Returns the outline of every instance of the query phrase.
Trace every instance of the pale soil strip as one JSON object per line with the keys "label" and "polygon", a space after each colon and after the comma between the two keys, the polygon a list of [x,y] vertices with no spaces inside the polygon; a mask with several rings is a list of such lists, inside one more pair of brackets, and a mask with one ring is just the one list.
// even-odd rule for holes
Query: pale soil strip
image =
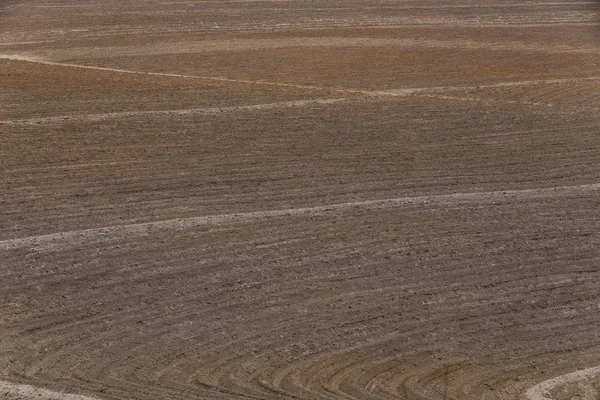
{"label": "pale soil strip", "polygon": [[425,6],[421,5],[409,6],[394,6],[386,5],[365,7],[363,8],[390,9],[445,9],[466,8],[470,9],[479,8],[486,8],[527,7],[557,6],[562,6],[566,5],[570,6],[575,5],[594,5],[598,3],[590,1],[581,1],[579,2],[544,2],[522,3],[507,3],[485,4],[461,4],[441,5]]}
{"label": "pale soil strip", "polygon": [[593,26],[594,27],[598,26],[598,22],[590,22],[586,21],[578,22],[551,22],[529,23],[517,23],[513,22],[499,23],[488,22],[490,23],[463,23],[448,21],[439,21],[435,22],[431,22],[418,24],[392,24],[370,25],[363,25],[362,28],[377,29],[391,29],[414,28],[448,27],[473,28],[504,28],[508,27],[516,29],[528,28],[551,27],[559,26],[564,27],[568,27],[572,26],[577,27]]}
{"label": "pale soil strip", "polygon": [[521,81],[507,82],[475,86],[453,86],[431,87],[396,89],[375,91],[367,90],[340,88],[335,88],[264,81],[258,81],[218,77],[202,76],[168,73],[140,71],[105,67],[91,66],[76,64],[48,61],[29,56],[0,54],[0,59],[35,63],[45,65],[104,71],[131,74],[182,78],[204,80],[246,84],[278,86],[319,91],[328,91],[371,96],[402,96],[425,92],[434,92],[459,90],[481,88],[495,88],[519,86],[526,86],[546,84],[556,84],[600,80],[598,76],[587,77]]}
{"label": "pale soil strip", "polygon": [[78,58],[119,57],[153,55],[186,54],[216,52],[244,51],[291,48],[296,47],[389,47],[457,49],[505,51],[526,51],[531,52],[554,53],[600,54],[600,47],[581,47],[565,45],[549,45],[541,43],[528,43],[515,41],[505,42],[492,42],[458,39],[438,40],[354,37],[327,36],[329,37],[303,37],[255,39],[202,40],[188,41],[161,41],[150,44],[137,46],[81,47],[67,49],[37,50],[35,56],[57,59],[71,58],[76,54]]}
{"label": "pale soil strip", "polygon": [[31,41],[11,42],[4,42],[0,43],[0,46],[12,46],[21,45],[36,44],[53,43],[57,41],[55,40],[49,40],[45,41]]}
{"label": "pale soil strip", "polygon": [[591,379],[596,378],[600,375],[600,366],[598,366],[559,376],[545,381],[534,386],[527,391],[525,395],[526,400],[553,400],[550,396],[550,391],[564,385],[578,382],[587,381]]}
{"label": "pale soil strip", "polygon": [[[355,9],[382,8],[389,9],[427,9],[480,8],[514,7],[535,7],[549,5],[592,5],[597,3],[590,1],[582,1],[578,2],[551,2],[529,3],[509,3],[487,4],[477,5],[479,4],[463,4],[447,5],[425,6],[391,6],[389,5],[383,6],[357,7],[349,8],[336,7],[335,10],[344,9],[354,10]],[[172,5],[176,4],[195,5],[201,3],[213,3],[213,0],[200,0],[192,2],[188,1],[170,2],[163,2],[157,3],[163,5]],[[266,2],[270,3],[281,2],[289,2],[289,0],[229,0],[228,3],[249,3]],[[309,9],[318,9],[315,7],[310,7]],[[332,8],[317,8],[319,9],[330,9]]]}
{"label": "pale soil strip", "polygon": [[40,64],[44,65],[65,67],[82,69],[86,69],[129,74],[156,76],[180,78],[232,83],[258,85],[274,86],[307,90],[335,92],[350,94],[356,94],[371,95],[371,92],[367,91],[349,89],[329,88],[325,88],[316,86],[292,84],[266,81],[258,81],[220,77],[201,76],[169,73],[139,71],[106,67],[90,66],[76,64],[47,61],[28,56],[16,55],[4,55],[0,54],[0,59],[6,59],[14,61],[20,61]]}
{"label": "pale soil strip", "polygon": [[[80,121],[93,122],[141,116],[163,115],[168,116],[203,115],[216,115],[224,113],[251,111],[258,111],[287,108],[297,108],[311,106],[338,104],[379,99],[375,95],[368,97],[352,98],[312,99],[241,106],[232,106],[201,108],[159,110],[145,110],[107,113],[79,114],[66,115],[9,120],[0,120],[0,125],[16,126],[21,125],[37,125],[49,123],[64,123],[72,121]],[[397,90],[389,96],[407,96],[412,95],[449,100],[476,102],[491,102],[501,104],[541,106],[547,107],[551,104],[516,100],[502,100],[473,97],[460,97],[429,93],[427,88],[419,88],[415,89],[403,89]],[[477,89],[474,87],[470,88],[464,87],[453,89],[449,87],[447,90]],[[388,93],[381,92],[380,98]]]}
{"label": "pale soil strip", "polygon": [[[411,93],[416,96],[423,97],[436,98],[446,100],[452,100],[485,103],[484,102],[502,104],[538,106],[547,107],[552,107],[553,103],[535,102],[523,100],[497,99],[481,97],[470,97],[445,95],[441,93],[487,89],[513,87],[561,84],[575,83],[580,82],[591,82],[600,80],[600,77],[582,77],[580,78],[550,79],[548,80],[535,80],[508,82],[504,82],[493,84],[487,84],[475,86],[453,87],[439,87],[406,89],[394,89],[385,91],[379,93],[383,94],[387,93],[392,94],[407,94]],[[593,107],[580,106],[576,109],[581,110],[597,111],[598,109]]]}
{"label": "pale soil strip", "polygon": [[[568,83],[584,81],[600,80],[600,77],[589,77],[587,78],[554,80],[520,81],[489,85],[452,87],[413,88],[366,92],[370,96],[366,98],[347,98],[313,99],[251,105],[180,109],[156,110],[139,110],[120,112],[85,114],[66,115],[10,120],[0,120],[0,125],[36,125],[46,123],[52,123],[72,121],[82,121],[95,122],[105,120],[151,115],[165,115],[180,116],[197,114],[204,115],[216,115],[223,113],[264,110],[283,108],[292,108],[316,105],[326,105],[346,103],[354,101],[364,101],[368,99],[375,100],[382,97],[388,96],[403,97],[412,95],[450,100],[477,102],[492,102],[502,104],[528,105],[548,107],[552,104],[517,100],[503,100],[473,97],[467,97],[449,96],[435,93],[457,91],[516,86],[526,86]],[[596,108],[584,107],[586,109],[596,110]]]}
{"label": "pale soil strip", "polygon": [[426,97],[439,99],[446,100],[451,100],[471,102],[479,102],[477,103],[487,102],[501,104],[520,105],[524,105],[541,106],[550,107],[551,105],[547,103],[539,103],[526,101],[512,100],[503,100],[491,99],[475,97],[467,97],[451,96],[439,94],[420,94],[419,97]]}
{"label": "pale soil strip", "polygon": [[8,120],[0,121],[0,124],[16,125],[25,124],[34,124],[64,122],[75,120],[83,120],[91,122],[113,119],[150,115],[170,115],[179,116],[195,114],[208,115],[214,115],[222,113],[288,108],[302,107],[314,105],[327,105],[352,101],[348,98],[333,98],[331,99],[312,99],[262,104],[239,106],[181,109],[132,111],[120,112],[89,114],[69,115],[34,118],[15,120]]}
{"label": "pale soil strip", "polygon": [[285,83],[237,79],[221,77],[213,77],[168,73],[141,71],[67,63],[48,61],[29,56],[0,54],[0,59],[27,62],[53,66],[57,66],[131,74],[185,78],[204,80],[210,80],[237,83],[270,85],[322,91],[336,91],[345,93],[362,94],[373,96],[382,95],[387,95],[391,96],[412,94],[424,92],[435,92],[460,90],[480,88],[496,88],[520,86],[527,86],[549,84],[560,84],[587,81],[593,81],[600,80],[598,76],[571,78],[549,79],[504,82],[474,86],[448,86],[394,89],[377,91],[341,88],[332,88],[308,85],[300,85]]}
{"label": "pale soil strip", "polygon": [[0,394],[4,395],[7,394],[7,399],[16,398],[14,399],[48,400],[98,400],[98,398],[79,395],[67,394],[48,390],[24,384],[18,384],[5,381],[0,381]]}
{"label": "pale soil strip", "polygon": [[30,6],[28,7],[37,8],[77,8],[90,7],[94,5],[88,4],[84,4],[82,5],[42,5]]}
{"label": "pale soil strip", "polygon": [[555,79],[529,80],[521,81],[503,82],[492,84],[486,84],[475,86],[446,86],[422,88],[402,89],[394,89],[375,92],[378,94],[384,95],[405,94],[433,93],[466,90],[510,87],[531,86],[542,85],[561,84],[594,81],[600,80],[600,76],[593,76],[591,77],[567,78]]}
{"label": "pale soil strip", "polygon": [[430,204],[435,205],[455,204],[465,202],[492,202],[508,200],[547,197],[557,195],[565,195],[594,192],[600,190],[600,183],[583,185],[535,189],[461,193],[440,195],[429,195],[410,197],[404,197],[376,200],[367,200],[308,207],[224,214],[174,219],[125,225],[118,225],[100,228],[94,228],[19,238],[0,241],[0,249],[5,251],[25,247],[51,245],[56,242],[67,240],[86,240],[90,238],[97,238],[136,235],[144,235],[164,229],[182,229],[201,226],[217,225],[232,222],[241,222],[273,218],[321,215],[331,213],[342,212],[356,208],[367,209],[384,209],[417,204],[426,205]]}
{"label": "pale soil strip", "polygon": [[[377,91],[339,88],[332,88],[262,81],[241,80],[226,78],[139,71],[47,61],[20,55],[0,55],[0,59],[35,63],[46,65],[105,71],[121,73],[184,78],[246,84],[278,86],[321,91],[340,92],[346,94],[369,96],[374,98],[386,96],[397,97],[455,91],[479,89],[558,84],[600,80],[600,77],[590,77],[555,79],[518,81],[474,86],[450,86],[411,88],[384,90]],[[83,119],[92,121],[155,114],[166,115],[215,114],[223,112],[246,111],[315,105],[332,104],[350,101],[349,99],[339,98],[331,99],[317,99],[253,105],[186,109],[176,110],[147,110],[94,114],[68,115],[0,121],[0,124],[35,124],[47,122],[62,122],[72,119]],[[470,102],[476,98],[468,98]],[[530,103],[537,106],[537,103]]]}
{"label": "pale soil strip", "polygon": [[39,167],[32,166],[23,168],[6,169],[2,171],[3,173],[30,172],[43,172],[51,170],[75,170],[84,168],[97,167],[131,166],[133,165],[145,163],[147,161],[141,160],[136,161],[128,160],[127,161],[115,162],[101,162],[91,163],[69,164],[55,165],[51,166]]}
{"label": "pale soil strip", "polygon": [[[505,105],[533,106],[536,107],[551,108],[555,107],[555,103],[549,102],[536,102],[521,100],[504,100],[482,97],[475,97],[453,96],[438,94],[417,94],[417,96],[422,97],[445,100],[454,101],[485,103],[489,103]],[[583,111],[592,112],[599,112],[600,108],[596,107],[580,106],[573,106],[570,111],[563,108],[554,109],[552,113],[566,115],[579,114]]]}
{"label": "pale soil strip", "polygon": [[[556,85],[583,82],[592,82],[600,80],[600,77],[585,77],[579,78],[544,80],[536,80],[498,83],[496,84],[480,85],[476,87],[440,87],[414,92],[415,96],[434,98],[445,100],[487,103],[514,105],[523,105],[548,108],[556,106],[553,101],[544,102],[523,100],[523,99],[514,100],[506,99],[499,99],[487,97],[460,96],[441,94],[445,92],[471,92],[475,90],[494,88],[546,85]],[[579,112],[585,111],[594,112],[598,112],[600,109],[596,107],[578,105],[570,112],[564,110],[558,111],[554,111],[563,114],[571,114],[576,111]]]}

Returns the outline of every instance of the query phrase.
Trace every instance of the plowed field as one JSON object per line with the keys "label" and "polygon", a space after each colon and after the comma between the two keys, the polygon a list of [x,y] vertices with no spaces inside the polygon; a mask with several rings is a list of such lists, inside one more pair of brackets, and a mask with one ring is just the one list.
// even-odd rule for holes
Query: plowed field
{"label": "plowed field", "polygon": [[129,400],[239,399],[352,400],[599,400],[600,390],[600,1],[274,0],[186,1],[152,0],[11,0],[0,2],[0,399]]}

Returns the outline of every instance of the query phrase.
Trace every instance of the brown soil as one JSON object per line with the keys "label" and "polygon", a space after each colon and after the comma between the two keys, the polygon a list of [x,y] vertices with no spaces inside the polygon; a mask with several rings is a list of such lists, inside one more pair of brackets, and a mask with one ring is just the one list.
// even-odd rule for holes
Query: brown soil
{"label": "brown soil", "polygon": [[[383,399],[422,400],[521,399],[534,384],[600,364],[600,66],[598,2],[477,2],[274,0],[190,1],[30,1],[0,3],[0,378],[0,399],[86,399],[61,393],[109,399]],[[598,394],[598,374],[584,381],[552,385],[544,395],[557,400],[584,399]]]}

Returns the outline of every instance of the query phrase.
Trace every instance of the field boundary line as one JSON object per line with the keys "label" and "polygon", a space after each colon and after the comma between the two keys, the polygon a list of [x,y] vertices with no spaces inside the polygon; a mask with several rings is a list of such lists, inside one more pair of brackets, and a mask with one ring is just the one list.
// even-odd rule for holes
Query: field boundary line
{"label": "field boundary line", "polygon": [[0,393],[6,393],[26,398],[46,400],[58,399],[63,400],[97,400],[100,398],[58,392],[47,389],[41,388],[26,384],[21,384],[0,380]]}
{"label": "field boundary line", "polygon": [[579,381],[586,381],[593,377],[600,374],[600,366],[584,369],[549,379],[538,384],[532,387],[526,392],[525,397],[526,400],[552,400],[553,398],[549,396],[549,391],[561,385]]}
{"label": "field boundary line", "polygon": [[381,209],[399,207],[405,205],[437,205],[454,204],[471,201],[486,202],[542,197],[554,195],[591,192],[600,190],[600,183],[546,188],[462,193],[391,198],[376,200],[366,200],[315,206],[222,214],[182,218],[96,228],[92,228],[18,238],[4,240],[0,241],[0,249],[5,251],[28,246],[37,246],[49,244],[66,239],[77,239],[84,240],[95,237],[108,237],[128,235],[144,235],[164,229],[182,229],[199,226],[208,226],[231,222],[239,222],[273,218],[333,214],[356,208],[369,209]]}

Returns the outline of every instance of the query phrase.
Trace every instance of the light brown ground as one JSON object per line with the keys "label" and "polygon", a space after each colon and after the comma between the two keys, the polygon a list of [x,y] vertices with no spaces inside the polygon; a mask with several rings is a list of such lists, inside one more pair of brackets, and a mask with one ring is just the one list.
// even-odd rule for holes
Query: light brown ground
{"label": "light brown ground", "polygon": [[0,2],[0,399],[72,399],[61,392],[106,399],[380,399],[427,400],[515,399],[598,400],[598,375],[589,372],[552,378],[600,365],[600,36],[597,1],[507,2],[264,0],[200,1],[119,0],[74,1],[13,0]]}

